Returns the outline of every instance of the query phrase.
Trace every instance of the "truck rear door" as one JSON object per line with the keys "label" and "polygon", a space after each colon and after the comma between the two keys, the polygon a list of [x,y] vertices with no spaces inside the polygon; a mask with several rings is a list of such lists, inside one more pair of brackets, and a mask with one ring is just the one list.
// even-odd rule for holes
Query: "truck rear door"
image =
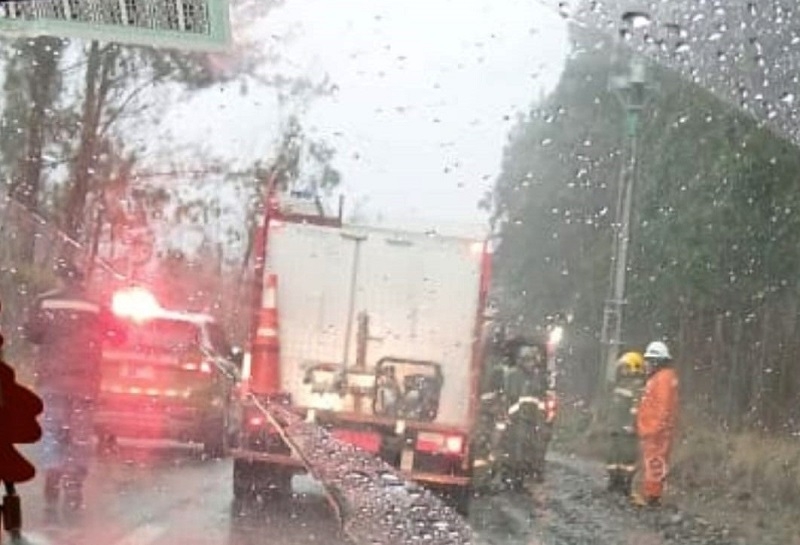
{"label": "truck rear door", "polygon": [[314,391],[309,384],[309,370],[327,373],[332,381],[344,361],[351,370],[356,363],[357,327],[348,327],[348,322],[355,324],[357,315],[364,312],[369,316],[370,332],[366,354],[366,372],[374,376],[376,363],[384,357],[429,361],[440,365],[442,376],[441,402],[436,418],[437,422],[464,428],[469,427],[469,405],[471,382],[472,343],[478,304],[482,248],[472,240],[358,227],[337,228],[306,224],[276,222],[269,232],[267,271],[277,274],[282,386],[299,406],[342,411],[354,411],[353,401],[334,392]]}

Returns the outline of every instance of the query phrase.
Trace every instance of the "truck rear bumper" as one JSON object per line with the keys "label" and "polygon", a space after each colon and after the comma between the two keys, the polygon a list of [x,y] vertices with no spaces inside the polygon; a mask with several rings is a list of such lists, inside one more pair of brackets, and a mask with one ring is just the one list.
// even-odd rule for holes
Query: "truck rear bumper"
{"label": "truck rear bumper", "polygon": [[[305,467],[302,461],[296,457],[279,454],[268,453],[245,449],[232,449],[229,454],[235,459],[243,459],[249,461],[258,461],[278,465],[290,467],[304,471]],[[401,471],[400,473],[404,478],[424,484],[436,485],[459,486],[465,487],[470,485],[471,481],[470,477],[466,476],[447,475],[441,474],[410,471]]]}
{"label": "truck rear bumper", "polygon": [[[372,418],[347,418],[354,416],[328,412],[316,413],[311,419],[308,410],[300,408],[298,413],[326,428],[332,436],[381,458],[405,478],[432,487],[469,487],[472,482],[467,443],[468,435],[464,429],[432,423],[409,422]],[[277,431],[263,419],[259,417],[257,427],[244,430],[239,447],[229,452],[233,458],[295,468],[299,473],[305,470],[304,464],[298,456],[291,454]],[[456,448],[451,452],[443,452],[448,436],[458,439]],[[424,450],[414,449],[413,443]]]}
{"label": "truck rear bumper", "polygon": [[471,478],[467,476],[462,476],[427,473],[415,472],[400,472],[407,479],[418,482],[422,484],[437,485],[459,486],[466,487],[471,484]]}

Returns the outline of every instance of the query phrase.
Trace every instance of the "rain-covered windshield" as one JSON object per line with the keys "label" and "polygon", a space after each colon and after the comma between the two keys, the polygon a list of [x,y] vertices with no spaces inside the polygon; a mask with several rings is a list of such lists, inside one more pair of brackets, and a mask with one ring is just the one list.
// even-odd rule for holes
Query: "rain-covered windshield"
{"label": "rain-covered windshield", "polygon": [[[2,531],[26,543],[191,544],[623,544],[780,545],[798,542],[800,398],[800,216],[798,100],[800,9],[790,0],[541,0],[392,2],[381,0],[17,0],[0,3],[0,292],[4,366],[0,366],[0,466]],[[200,342],[237,367],[223,374]],[[175,316],[203,316],[203,324],[174,320]],[[11,441],[32,466],[3,446]]]}

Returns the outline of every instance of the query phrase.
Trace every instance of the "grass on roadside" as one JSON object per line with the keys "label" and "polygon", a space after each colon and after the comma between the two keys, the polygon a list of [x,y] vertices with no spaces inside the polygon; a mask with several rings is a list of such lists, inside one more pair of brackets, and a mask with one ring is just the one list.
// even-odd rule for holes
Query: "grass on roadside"
{"label": "grass on roadside", "polygon": [[[755,432],[728,433],[717,426],[699,412],[688,408],[683,411],[679,432],[671,458],[671,470],[669,482],[674,494],[692,510],[714,519],[728,523],[732,521],[744,526],[747,533],[755,536],[759,543],[800,543],[800,521],[796,514],[800,508],[800,445],[795,437],[777,437]],[[553,445],[556,450],[602,461],[607,446],[607,438],[601,416],[582,407],[570,405],[562,409]],[[765,531],[773,535],[772,541],[762,535]]]}

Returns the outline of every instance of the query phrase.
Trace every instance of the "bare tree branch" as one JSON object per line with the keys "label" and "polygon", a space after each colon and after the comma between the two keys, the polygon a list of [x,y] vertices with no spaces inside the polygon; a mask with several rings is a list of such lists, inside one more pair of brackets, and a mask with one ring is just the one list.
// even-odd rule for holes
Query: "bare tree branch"
{"label": "bare tree branch", "polygon": [[100,137],[104,136],[113,124],[120,116],[124,111],[130,102],[134,100],[138,95],[157,81],[158,77],[152,77],[129,93],[122,101],[115,111],[109,115],[99,132]]}

